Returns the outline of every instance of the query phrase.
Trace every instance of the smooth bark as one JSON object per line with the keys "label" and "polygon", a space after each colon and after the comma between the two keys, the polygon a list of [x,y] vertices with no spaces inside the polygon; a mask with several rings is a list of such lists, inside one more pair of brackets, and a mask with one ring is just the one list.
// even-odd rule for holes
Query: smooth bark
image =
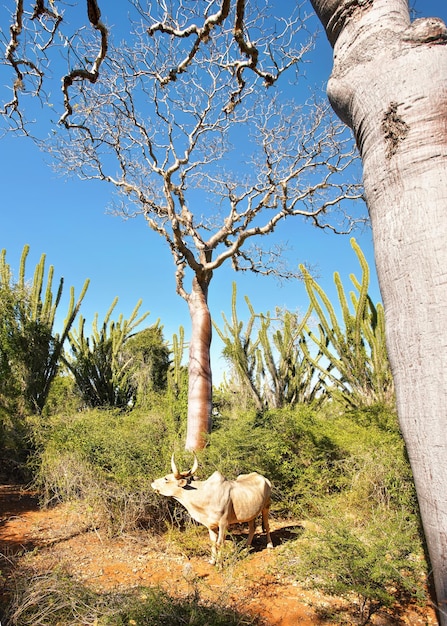
{"label": "smooth bark", "polygon": [[212,389],[212,381],[210,357],[210,351],[212,332],[211,316],[207,302],[207,295],[208,285],[206,281],[201,282],[194,276],[191,292],[188,297],[188,303],[192,325],[189,356],[189,379],[188,402],[187,431],[185,448],[192,451],[202,449],[206,444],[208,434],[211,428]]}
{"label": "smooth bark", "polygon": [[311,0],[334,49],[334,66],[328,85],[328,96],[337,114],[353,129],[363,162],[365,191],[372,223],[377,270],[385,309],[388,350],[395,382],[399,418],[413,471],[419,503],[435,584],[440,624],[447,625],[447,260],[447,28],[441,20],[433,18],[411,21],[406,0]]}

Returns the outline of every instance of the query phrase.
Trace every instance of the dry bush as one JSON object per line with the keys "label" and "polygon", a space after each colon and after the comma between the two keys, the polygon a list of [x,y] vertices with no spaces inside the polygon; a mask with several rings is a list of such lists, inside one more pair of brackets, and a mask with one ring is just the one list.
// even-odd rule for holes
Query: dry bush
{"label": "dry bush", "polygon": [[192,592],[185,597],[172,597],[159,588],[139,588],[125,593],[96,593],[84,586],[69,575],[61,568],[45,573],[38,574],[31,570],[22,568],[15,576],[16,587],[11,603],[2,617],[4,626],[122,626],[130,624],[144,624],[144,626],[172,626],[176,624],[188,624],[192,626],[261,626],[261,620],[224,605],[225,597],[218,603],[211,603],[202,599],[197,585],[192,587]]}

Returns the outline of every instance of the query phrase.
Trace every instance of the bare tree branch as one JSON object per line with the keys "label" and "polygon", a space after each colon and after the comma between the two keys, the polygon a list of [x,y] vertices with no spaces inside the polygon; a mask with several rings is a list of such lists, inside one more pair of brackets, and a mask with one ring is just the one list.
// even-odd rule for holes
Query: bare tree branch
{"label": "bare tree branch", "polygon": [[[5,56],[6,61],[10,64],[14,71],[16,76],[12,88],[12,99],[4,105],[3,114],[9,115],[16,113],[21,121],[22,119],[22,114],[19,108],[19,93],[25,89],[24,80],[25,76],[30,76],[37,79],[37,83],[34,91],[36,95],[40,93],[44,74],[43,70],[39,68],[37,63],[29,58],[18,56],[18,52],[20,45],[20,38],[23,33],[24,25],[24,9],[23,0],[16,0],[15,9],[11,16],[10,39],[6,47]],[[48,46],[52,43],[62,18],[54,8],[49,9],[45,5],[43,0],[37,0],[32,15],[29,19],[39,21],[43,26],[43,30],[48,33],[48,39],[43,43],[37,46],[40,51],[44,52]],[[33,41],[33,48],[38,44]],[[46,25],[49,21],[51,26]]]}
{"label": "bare tree branch", "polygon": [[[44,83],[54,79],[50,70],[51,62],[48,52],[61,46],[67,50],[67,58],[71,51],[77,66],[72,68],[62,78],[62,88],[64,112],[60,119],[61,124],[67,125],[73,111],[69,95],[69,89],[74,81],[95,83],[99,75],[100,68],[107,55],[109,32],[102,21],[98,0],[86,0],[87,16],[90,24],[100,35],[100,42],[97,54],[93,61],[88,61],[85,56],[77,53],[75,40],[82,36],[78,31],[68,36],[62,33],[61,27],[64,22],[64,13],[58,9],[58,0],[49,0],[48,4],[43,0],[36,0],[31,11],[25,11],[23,0],[16,0],[14,10],[11,15],[10,38],[5,47],[5,63],[13,68],[15,78],[11,87],[12,98],[4,104],[1,113],[11,119],[16,119],[18,128],[25,132],[28,120],[24,120],[20,94],[28,94],[47,102],[48,95],[44,91]],[[95,48],[89,45],[89,54]],[[55,103],[48,102],[51,107]]]}
{"label": "bare tree branch", "polygon": [[[175,81],[178,75],[186,71],[198,59],[200,50],[205,46],[209,47],[212,38],[216,36],[217,27],[229,28],[238,54],[228,55],[231,46],[222,52],[219,62],[235,77],[237,86],[230,94],[225,110],[229,115],[240,101],[242,93],[246,86],[245,72],[248,68],[258,77],[262,79],[265,86],[272,86],[286,70],[298,64],[313,45],[312,38],[298,48],[294,46],[293,38],[298,30],[304,27],[307,17],[292,16],[287,19],[277,19],[274,28],[268,27],[262,8],[256,7],[256,20],[247,17],[246,0],[220,0],[220,2],[210,2],[209,7],[217,5],[217,10],[209,15],[201,15],[199,10],[196,14],[181,1],[174,16],[171,7],[167,8],[166,3],[160,3],[163,10],[160,19],[147,15],[154,22],[146,31],[152,37],[157,33],[165,34],[172,38],[186,39],[194,37],[193,45],[186,52],[183,58],[158,77],[161,85],[165,85],[170,81]],[[274,46],[270,46],[268,42],[269,37],[277,42],[282,41],[279,55]],[[258,33],[263,31],[263,37],[256,40],[249,36],[250,29]],[[180,26],[189,18],[197,20],[185,27]],[[196,23],[203,18],[202,27]]]}
{"label": "bare tree branch", "polygon": [[[127,217],[142,214],[151,228],[165,239],[174,258],[178,293],[187,298],[184,280],[187,267],[196,275],[210,276],[228,259],[235,269],[287,277],[298,276],[298,271],[279,264],[280,248],[267,246],[248,246],[251,240],[274,232],[282,221],[293,217],[310,219],[316,227],[349,233],[358,219],[339,209],[346,203],[363,198],[358,181],[350,182],[346,175],[358,155],[343,125],[330,115],[328,106],[312,100],[301,108],[294,102],[281,104],[278,98],[259,100],[254,85],[245,90],[239,107],[229,116],[223,106],[232,90],[232,80],[224,66],[197,58],[193,71],[181,73],[176,81],[159,85],[160,70],[171,64],[165,48],[156,45],[152,48],[144,46],[144,33],[136,47],[111,51],[109,63],[94,87],[86,92],[78,85],[67,139],[60,138],[54,149],[63,167],[87,179],[95,178],[113,184],[120,193],[114,210]],[[244,141],[235,148],[229,139],[235,133],[244,137]],[[241,144],[247,154],[239,155]]]}
{"label": "bare tree branch", "polygon": [[87,0],[87,13],[89,21],[93,28],[99,31],[101,40],[99,50],[93,63],[90,70],[83,68],[73,69],[62,79],[62,90],[64,98],[64,105],[65,111],[60,119],[60,123],[68,127],[70,125],[68,119],[72,115],[73,111],[69,95],[69,89],[74,81],[82,81],[86,80],[94,84],[98,78],[101,65],[106,57],[108,48],[108,30],[101,20],[101,12],[97,0]]}
{"label": "bare tree branch", "polygon": [[[229,15],[231,0],[222,0],[221,5],[218,11],[210,16],[206,16],[202,28],[194,24],[185,29],[176,28],[171,26],[164,22],[157,22],[147,29],[147,33],[151,36],[158,31],[173,36],[183,38],[187,38],[194,35],[195,39],[191,48],[187,55],[177,66],[170,69],[168,74],[164,77],[160,77],[160,83],[163,85],[172,80],[176,80],[177,74],[184,72],[194,59],[199,49],[202,42],[207,43],[209,40],[211,32],[215,27],[221,25]],[[169,16],[165,9],[166,20]]]}

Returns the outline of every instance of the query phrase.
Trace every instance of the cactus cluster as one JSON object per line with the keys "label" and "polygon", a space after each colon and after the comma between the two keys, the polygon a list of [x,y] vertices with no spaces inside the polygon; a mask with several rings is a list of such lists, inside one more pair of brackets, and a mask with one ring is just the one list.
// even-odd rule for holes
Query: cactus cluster
{"label": "cactus cluster", "polygon": [[318,370],[324,385],[332,398],[341,400],[345,404],[353,408],[360,408],[377,404],[394,405],[394,385],[386,349],[384,308],[380,302],[375,306],[368,294],[370,277],[369,267],[364,255],[356,240],[352,237],[351,245],[357,256],[362,272],[361,282],[351,273],[350,278],[356,291],[350,291],[351,310],[339,273],[333,274],[341,310],[341,317],[337,314],[333,305],[322,288],[302,265],[301,268],[312,309],[318,319],[318,331],[314,332],[306,325],[307,334],[318,349],[318,359],[314,358],[308,348],[308,344],[303,342],[303,349],[307,358]]}
{"label": "cactus cluster", "polygon": [[214,327],[224,344],[224,355],[232,367],[233,379],[225,382],[229,387],[242,386],[258,409],[292,406],[296,404],[321,402],[326,399],[336,400],[351,408],[360,408],[378,404],[394,407],[394,386],[386,350],[384,309],[380,302],[375,306],[368,293],[370,280],[368,264],[357,242],[352,237],[351,244],[357,256],[362,273],[361,282],[351,273],[350,278],[356,290],[349,293],[350,304],[338,271],[334,275],[340,309],[338,313],[323,289],[304,266],[300,266],[309,300],[309,307],[301,318],[295,313],[277,308],[274,314],[256,314],[247,296],[245,299],[250,315],[246,324],[239,320],[236,305],[236,286],[233,284],[232,316],[230,322],[223,313],[224,326],[221,330],[215,323]]}
{"label": "cactus cluster", "polygon": [[25,410],[40,414],[47,399],[51,384],[57,374],[65,340],[76,317],[90,281],[86,280],[79,297],[75,298],[74,287],[70,288],[70,298],[66,315],[59,332],[55,332],[58,322],[57,313],[63,291],[64,281],[61,277],[54,296],[53,291],[54,266],[50,266],[46,275],[46,255],[42,254],[35,268],[32,280],[27,282],[25,278],[26,262],[29,252],[29,245],[24,245],[20,261],[18,280],[14,281],[11,267],[6,261],[6,251],[2,250],[0,257],[0,285],[1,299],[6,305],[1,316],[2,336],[1,357],[3,374],[8,371],[20,391],[20,395],[25,404]]}

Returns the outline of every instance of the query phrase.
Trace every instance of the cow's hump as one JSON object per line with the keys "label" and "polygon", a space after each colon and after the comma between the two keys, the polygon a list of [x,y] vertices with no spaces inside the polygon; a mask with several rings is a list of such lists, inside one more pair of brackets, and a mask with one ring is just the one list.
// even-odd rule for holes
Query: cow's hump
{"label": "cow's hump", "polygon": [[241,483],[245,482],[248,483],[252,483],[254,484],[258,482],[262,483],[266,481],[266,479],[256,472],[251,472],[253,473],[246,474],[242,474],[238,476],[237,475],[236,481]]}
{"label": "cow's hump", "polygon": [[222,483],[226,481],[226,478],[218,471],[216,471],[204,482],[209,483]]}

